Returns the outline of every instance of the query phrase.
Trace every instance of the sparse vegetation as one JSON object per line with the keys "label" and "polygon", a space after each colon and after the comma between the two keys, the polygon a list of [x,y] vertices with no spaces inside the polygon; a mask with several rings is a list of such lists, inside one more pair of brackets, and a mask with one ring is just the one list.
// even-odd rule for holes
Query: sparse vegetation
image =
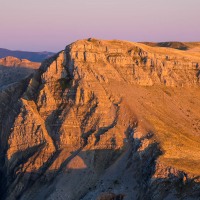
{"label": "sparse vegetation", "polygon": [[62,79],[58,79],[55,83],[55,87],[57,91],[58,90],[65,91],[65,90],[70,88],[72,83],[72,80],[68,78],[60,78]]}

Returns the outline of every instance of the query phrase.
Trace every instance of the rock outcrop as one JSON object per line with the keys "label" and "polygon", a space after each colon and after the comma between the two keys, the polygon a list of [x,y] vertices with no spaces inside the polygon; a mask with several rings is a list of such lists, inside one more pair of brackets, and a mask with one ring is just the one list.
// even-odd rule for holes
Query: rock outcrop
{"label": "rock outcrop", "polygon": [[152,47],[142,44],[120,41],[105,41],[92,39],[78,41],[68,46],[63,51],[43,62],[41,66],[33,76],[9,86],[0,92],[0,128],[1,139],[0,160],[0,182],[1,199],[13,200],[52,199],[84,200],[99,199],[122,199],[126,200],[143,199],[197,199],[200,194],[199,176],[200,172],[200,145],[199,140],[200,136],[199,79],[200,73],[199,69],[200,61],[199,53]]}

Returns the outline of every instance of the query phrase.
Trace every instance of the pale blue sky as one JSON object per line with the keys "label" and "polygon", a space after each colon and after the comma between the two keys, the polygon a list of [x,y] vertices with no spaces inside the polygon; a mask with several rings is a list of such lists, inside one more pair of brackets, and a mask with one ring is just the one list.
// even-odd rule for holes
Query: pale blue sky
{"label": "pale blue sky", "polygon": [[78,39],[93,37],[105,39],[118,39],[134,41],[200,41],[200,0],[103,0],[99,1],[95,0],[0,0],[0,47],[12,49],[16,49],[36,51],[46,50],[53,51],[58,51],[62,49],[68,44]]}

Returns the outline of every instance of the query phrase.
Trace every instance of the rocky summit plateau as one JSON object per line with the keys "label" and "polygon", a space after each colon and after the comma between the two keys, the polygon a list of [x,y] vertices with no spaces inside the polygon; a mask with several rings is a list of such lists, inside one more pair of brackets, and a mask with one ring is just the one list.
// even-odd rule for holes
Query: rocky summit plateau
{"label": "rocky summit plateau", "polygon": [[29,76],[5,87],[0,92],[0,199],[5,200],[122,200],[171,200],[176,199],[193,200],[200,199],[200,79],[200,52],[199,43],[186,43],[187,48],[179,48],[175,45],[158,45],[150,43],[143,44],[116,40],[108,41],[89,38],[91,39],[77,41],[69,45],[57,54],[44,61],[33,76]]}

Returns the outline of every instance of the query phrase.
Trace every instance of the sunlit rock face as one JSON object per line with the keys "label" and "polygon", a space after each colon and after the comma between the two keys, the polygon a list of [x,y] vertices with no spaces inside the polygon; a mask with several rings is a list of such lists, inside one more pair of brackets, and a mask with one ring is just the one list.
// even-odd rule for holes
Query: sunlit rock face
{"label": "sunlit rock face", "polygon": [[1,199],[9,200],[20,199],[64,199],[75,200],[82,199],[86,200],[123,199],[188,199],[197,199],[199,193],[200,155],[200,132],[199,123],[200,107],[199,74],[200,52],[184,51],[154,47],[150,47],[142,44],[120,41],[107,41],[91,39],[74,42],[56,55],[43,62],[40,68],[32,78],[28,77],[22,81],[10,85],[0,92],[1,162],[0,161]]}

